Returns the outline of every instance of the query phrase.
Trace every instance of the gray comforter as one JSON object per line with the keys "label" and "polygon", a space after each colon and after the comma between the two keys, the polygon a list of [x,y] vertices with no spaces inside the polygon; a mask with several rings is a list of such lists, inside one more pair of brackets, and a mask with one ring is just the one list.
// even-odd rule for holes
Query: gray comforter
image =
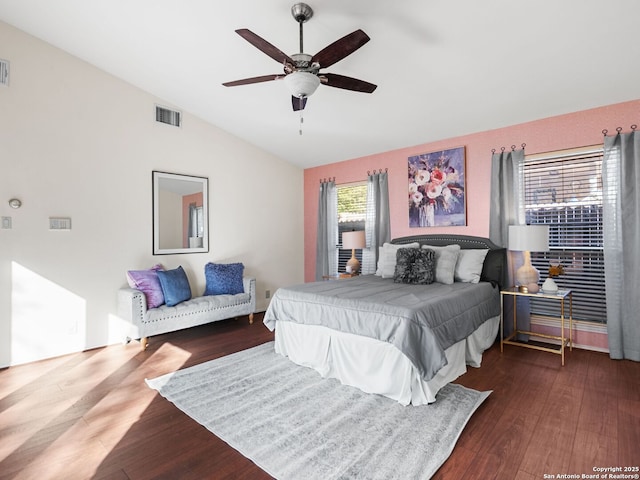
{"label": "gray comforter", "polygon": [[264,324],[272,331],[277,328],[277,321],[286,321],[309,325],[321,325],[340,331],[369,337],[391,343],[407,356],[425,380],[430,380],[447,362],[444,350],[468,336],[485,321],[500,314],[499,293],[497,288],[486,282],[475,284],[466,283],[419,285],[394,283],[392,279],[383,279],[371,274],[348,279],[310,283],[278,289],[274,295],[264,317]]}

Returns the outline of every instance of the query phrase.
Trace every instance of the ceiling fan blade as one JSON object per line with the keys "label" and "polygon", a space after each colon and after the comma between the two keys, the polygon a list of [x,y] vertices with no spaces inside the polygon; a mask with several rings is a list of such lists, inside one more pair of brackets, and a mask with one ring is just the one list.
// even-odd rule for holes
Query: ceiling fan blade
{"label": "ceiling fan blade", "polygon": [[293,111],[299,111],[304,109],[306,105],[307,99],[309,97],[301,97],[303,98],[292,96],[292,101]]}
{"label": "ceiling fan blade", "polygon": [[321,68],[326,68],[341,60],[361,47],[370,40],[370,37],[363,31],[359,29],[345,36],[326,47],[315,55],[313,57],[311,61],[319,63]]}
{"label": "ceiling fan blade", "polygon": [[319,75],[322,84],[332,87],[355,91],[366,93],[372,93],[378,86],[365,81],[341,75],[328,73],[324,73]]}
{"label": "ceiling fan blade", "polygon": [[281,64],[285,63],[296,64],[290,57],[258,35],[247,29],[238,29],[236,31],[239,35],[261,51]]}
{"label": "ceiling fan blade", "polygon": [[271,74],[273,75],[268,75],[256,77],[249,78],[228,82],[223,83],[222,85],[229,87],[258,83],[275,80],[281,79],[286,76],[282,74]]}

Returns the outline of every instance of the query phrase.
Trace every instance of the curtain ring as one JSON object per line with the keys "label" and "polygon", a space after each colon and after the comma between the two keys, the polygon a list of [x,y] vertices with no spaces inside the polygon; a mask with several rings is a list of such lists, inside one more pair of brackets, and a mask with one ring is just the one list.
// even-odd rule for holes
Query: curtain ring
{"label": "curtain ring", "polygon": [[511,146],[512,151],[515,151],[516,145],[514,144],[512,145]]}
{"label": "curtain ring", "polygon": [[603,135],[606,136],[608,132],[608,131],[607,129],[603,129],[602,132]]}
{"label": "curtain ring", "polygon": [[522,143],[521,146],[524,151],[526,144],[526,143]]}
{"label": "curtain ring", "polygon": [[493,155],[494,154],[495,154],[496,151],[494,147],[491,151]]}
{"label": "curtain ring", "polygon": [[501,150],[504,154],[505,149],[504,145],[502,148],[501,146]]}
{"label": "curtain ring", "polygon": [[619,135],[623,129],[621,128],[623,127],[617,127],[616,130]]}
{"label": "curtain ring", "polygon": [[632,124],[634,125],[630,125],[632,126],[630,127],[632,131],[635,131],[637,129],[637,125],[636,124]]}

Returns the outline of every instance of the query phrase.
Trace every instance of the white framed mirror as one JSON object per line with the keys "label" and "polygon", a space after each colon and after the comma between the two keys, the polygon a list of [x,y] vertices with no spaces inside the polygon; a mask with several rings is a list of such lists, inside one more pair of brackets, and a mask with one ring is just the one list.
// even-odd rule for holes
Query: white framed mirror
{"label": "white framed mirror", "polygon": [[208,208],[208,178],[157,171],[152,171],[153,208],[153,255],[188,253],[206,253],[209,249]]}

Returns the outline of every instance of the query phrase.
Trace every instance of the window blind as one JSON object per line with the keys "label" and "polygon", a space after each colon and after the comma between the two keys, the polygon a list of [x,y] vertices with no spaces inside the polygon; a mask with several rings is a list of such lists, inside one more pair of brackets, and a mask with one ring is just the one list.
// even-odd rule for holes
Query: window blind
{"label": "window blind", "polygon": [[[604,271],[602,205],[602,147],[586,149],[582,152],[549,154],[541,158],[525,158],[524,171],[524,195],[526,224],[548,224],[550,252],[531,252],[532,263],[541,273],[542,281],[548,276],[550,263],[561,263],[565,273],[554,279],[560,288],[573,290],[573,319],[605,323],[606,319],[606,309]],[[552,302],[537,301],[533,299],[531,305],[532,314],[559,316],[559,306]]]}
{"label": "window blind", "polygon": [[[338,258],[338,272],[344,272],[346,265],[352,254],[351,250],[341,249],[342,241],[342,233],[346,231],[359,230],[365,230],[365,221],[367,194],[367,186],[366,182],[359,182],[347,184],[337,186],[338,204]],[[356,250],[356,257],[362,264],[362,250]]]}

